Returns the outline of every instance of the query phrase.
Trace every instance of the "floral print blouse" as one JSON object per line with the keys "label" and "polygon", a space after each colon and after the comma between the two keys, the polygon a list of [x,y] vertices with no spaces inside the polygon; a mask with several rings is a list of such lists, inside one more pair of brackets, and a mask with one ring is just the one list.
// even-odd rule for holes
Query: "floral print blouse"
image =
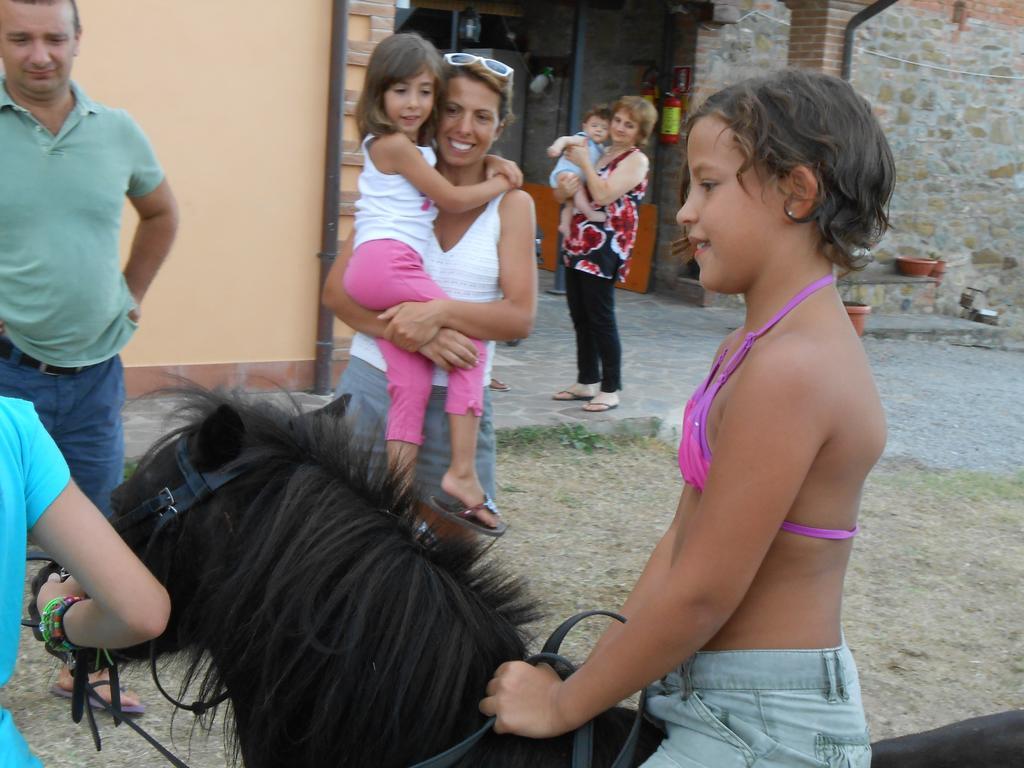
{"label": "floral print blouse", "polygon": [[[628,276],[632,252],[638,228],[639,206],[645,194],[648,182],[646,176],[641,182],[616,200],[603,207],[595,207],[604,212],[607,218],[604,222],[591,222],[581,213],[575,213],[571,220],[569,237],[563,243],[563,259],[566,267],[607,279],[616,279],[624,283]],[[597,171],[598,177],[607,178],[622,160],[641,150],[635,147],[616,158],[605,167]]]}

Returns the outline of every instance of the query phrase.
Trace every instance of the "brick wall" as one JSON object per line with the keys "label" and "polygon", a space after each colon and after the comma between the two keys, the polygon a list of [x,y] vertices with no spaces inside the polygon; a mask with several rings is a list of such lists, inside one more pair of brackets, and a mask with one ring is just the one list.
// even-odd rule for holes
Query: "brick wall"
{"label": "brick wall", "polygon": [[[1013,26],[1024,26],[1024,0],[966,0],[965,7],[967,19],[976,19],[982,21]],[[905,5],[909,7],[945,16],[952,20],[954,0],[905,0],[899,5]]]}
{"label": "brick wall", "polygon": [[863,9],[864,4],[857,2],[837,2],[833,0],[787,0],[786,5],[791,10],[791,31],[788,58],[788,63],[792,66],[818,70],[838,75],[841,69],[844,35],[844,31],[853,15]]}

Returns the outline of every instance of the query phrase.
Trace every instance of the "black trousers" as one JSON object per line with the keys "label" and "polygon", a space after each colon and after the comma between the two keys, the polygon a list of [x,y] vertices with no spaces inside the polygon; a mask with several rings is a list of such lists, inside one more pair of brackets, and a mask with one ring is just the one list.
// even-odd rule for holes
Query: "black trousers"
{"label": "black trousers", "polygon": [[614,296],[615,288],[613,279],[608,279],[588,274],[571,268],[566,270],[566,295],[570,314],[576,334],[578,382],[584,384],[601,383],[601,392],[618,392],[621,388],[621,347],[615,315]]}

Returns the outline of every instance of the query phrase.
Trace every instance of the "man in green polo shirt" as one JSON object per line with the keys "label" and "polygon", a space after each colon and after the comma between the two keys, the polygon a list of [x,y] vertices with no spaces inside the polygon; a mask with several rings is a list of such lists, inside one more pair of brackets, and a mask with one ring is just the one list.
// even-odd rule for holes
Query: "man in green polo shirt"
{"label": "man in green polo shirt", "polygon": [[[0,56],[5,74],[0,79],[0,322],[0,395],[30,400],[66,459],[75,482],[105,514],[110,515],[110,493],[123,476],[124,445],[121,411],[124,401],[123,372],[118,354],[137,328],[143,298],[170,249],[177,226],[176,203],[147,138],[128,114],[93,102],[71,79],[72,63],[80,44],[81,26],[75,0],[0,0]],[[121,217],[126,195],[139,216],[128,261],[122,273],[119,257]],[[70,678],[62,676],[63,687],[70,687]]]}

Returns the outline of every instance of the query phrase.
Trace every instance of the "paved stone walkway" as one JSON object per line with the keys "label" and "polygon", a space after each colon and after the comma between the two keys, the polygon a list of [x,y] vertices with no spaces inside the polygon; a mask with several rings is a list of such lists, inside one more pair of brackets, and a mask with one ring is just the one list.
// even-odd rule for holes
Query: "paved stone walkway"
{"label": "paved stone walkway", "polygon": [[[987,348],[1005,345],[1003,330],[946,317],[872,315],[864,341],[876,375],[889,418],[888,458],[909,458],[934,467],[1012,471],[1024,465],[1024,353]],[[575,381],[575,345],[564,297],[548,294],[552,274],[540,271],[541,291],[534,333],[515,347],[498,344],[493,374],[513,387],[509,392],[493,393],[497,428],[581,423],[596,431],[640,431],[677,441],[684,400],[706,374],[720,340],[743,321],[740,310],[692,307],[666,296],[619,291],[616,296],[623,351],[624,390],[619,408],[600,415],[584,413],[578,403],[555,402],[550,395]],[[167,399],[143,399],[129,403],[125,408],[127,455],[140,456],[156,436],[166,431],[176,405]],[[299,400],[311,408],[327,402],[327,398],[300,393]]]}

